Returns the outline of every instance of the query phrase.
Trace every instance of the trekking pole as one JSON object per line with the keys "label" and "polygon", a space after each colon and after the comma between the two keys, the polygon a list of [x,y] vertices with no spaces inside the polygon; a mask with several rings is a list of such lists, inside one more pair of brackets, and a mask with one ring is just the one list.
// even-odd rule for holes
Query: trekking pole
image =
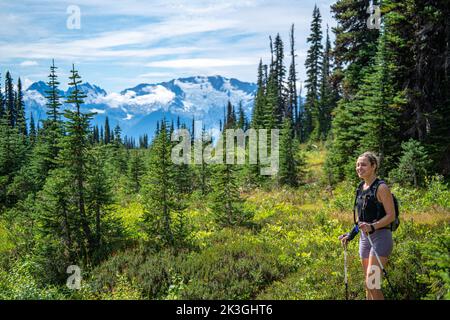
{"label": "trekking pole", "polygon": [[346,300],[348,300],[348,285],[347,268],[347,245],[345,244],[343,244],[344,248],[344,274],[345,292]]}
{"label": "trekking pole", "polygon": [[380,259],[378,254],[375,249],[371,238],[368,232],[367,235],[370,244],[378,262],[382,270],[385,277],[392,292],[393,293],[395,294],[395,292],[389,280],[387,272],[384,267]]}

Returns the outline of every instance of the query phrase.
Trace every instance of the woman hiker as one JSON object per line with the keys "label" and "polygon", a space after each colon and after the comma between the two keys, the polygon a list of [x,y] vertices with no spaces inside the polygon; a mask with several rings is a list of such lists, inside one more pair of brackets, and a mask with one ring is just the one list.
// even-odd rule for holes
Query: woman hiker
{"label": "woman hiker", "polygon": [[[381,283],[381,267],[376,258],[375,250],[379,257],[384,268],[387,264],[389,255],[391,254],[393,247],[392,233],[390,227],[395,218],[395,210],[393,197],[387,185],[381,180],[376,175],[379,164],[377,156],[371,152],[366,152],[357,158],[356,167],[356,171],[360,179],[364,180],[359,184],[355,201],[355,208],[358,218],[358,223],[350,232],[339,237],[344,246],[357,235],[358,229],[362,231],[359,243],[359,252],[365,277],[366,293],[367,300],[382,300],[384,297],[380,287],[376,288],[373,284],[373,275],[371,271],[374,265],[378,267],[380,278],[378,283]],[[369,234],[373,244],[373,249],[370,243],[367,234]]]}

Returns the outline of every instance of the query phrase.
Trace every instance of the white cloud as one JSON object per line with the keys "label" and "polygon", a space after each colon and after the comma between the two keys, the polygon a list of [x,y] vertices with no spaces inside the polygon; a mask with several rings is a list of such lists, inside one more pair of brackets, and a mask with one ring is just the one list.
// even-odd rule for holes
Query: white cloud
{"label": "white cloud", "polygon": [[168,60],[152,62],[145,65],[149,67],[172,68],[202,68],[219,67],[236,66],[255,65],[255,58],[227,59],[200,58],[194,59],[180,59]]}
{"label": "white cloud", "polygon": [[105,110],[102,110],[94,108],[89,110],[91,111],[90,112],[101,114],[104,114],[105,112]]}
{"label": "white cloud", "polygon": [[[6,20],[14,33],[0,30],[0,62],[11,69],[18,68],[17,59],[23,59],[24,67],[39,60],[39,72],[48,71],[48,63],[44,67],[41,60],[55,58],[59,65],[67,63],[84,64],[89,71],[87,76],[101,77],[107,90],[121,90],[124,86],[124,82],[129,80],[133,83],[166,81],[183,76],[219,74],[247,81],[255,81],[257,65],[261,56],[264,63],[270,62],[269,35],[273,37],[279,32],[285,44],[286,64],[288,68],[289,34],[291,23],[295,24],[298,79],[305,79],[304,63],[313,7],[316,2],[322,14],[324,32],[327,22],[332,28],[335,24],[329,9],[332,0],[299,1],[295,0],[244,0],[240,1],[218,0],[154,0],[150,1],[132,0],[115,1],[105,0],[77,0],[82,16],[82,30],[67,33],[65,26],[66,8],[69,3],[65,0],[42,0],[38,2],[24,0],[20,3],[0,1],[0,21]],[[94,78],[89,80],[95,83],[100,80]]]}
{"label": "white cloud", "polygon": [[20,63],[20,65],[21,67],[36,66],[38,65],[38,62],[33,60],[27,60]]}

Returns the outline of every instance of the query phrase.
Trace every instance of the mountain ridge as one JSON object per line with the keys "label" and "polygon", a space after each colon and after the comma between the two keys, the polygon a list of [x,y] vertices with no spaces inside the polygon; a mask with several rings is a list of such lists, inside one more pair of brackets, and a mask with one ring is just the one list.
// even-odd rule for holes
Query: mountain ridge
{"label": "mountain ridge", "polygon": [[[229,100],[236,108],[241,104],[247,116],[250,116],[257,88],[256,83],[244,82],[234,78],[228,78],[217,75],[213,76],[196,76],[179,78],[157,83],[142,83],[130,88],[117,92],[110,93],[95,84],[84,82],[79,86],[86,95],[82,108],[82,112],[96,112],[92,124],[103,125],[107,115],[112,125],[119,124],[124,135],[136,137],[145,133],[152,135],[156,128],[156,122],[164,115],[168,121],[175,120],[179,117],[181,122],[190,123],[192,119],[202,120],[207,127],[218,126],[226,106]],[[27,115],[31,112],[36,120],[45,118],[46,91],[50,89],[44,81],[38,81],[31,84],[24,93],[24,99]],[[74,88],[70,87],[66,91],[58,90],[63,102]]]}

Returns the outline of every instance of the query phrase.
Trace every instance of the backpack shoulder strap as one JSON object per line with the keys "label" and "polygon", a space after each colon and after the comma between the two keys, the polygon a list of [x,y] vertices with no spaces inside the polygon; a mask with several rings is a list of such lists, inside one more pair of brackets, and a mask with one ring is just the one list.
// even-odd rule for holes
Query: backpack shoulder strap
{"label": "backpack shoulder strap", "polygon": [[373,195],[374,195],[376,203],[377,202],[379,202],[376,195],[377,195],[378,188],[381,184],[385,184],[387,183],[383,180],[377,178],[377,181],[374,183],[373,184],[371,188],[372,188]]}
{"label": "backpack shoulder strap", "polygon": [[377,181],[371,186],[374,198],[375,204],[376,202],[377,216],[377,220],[381,219],[380,218],[380,208],[381,210],[382,203],[378,201],[377,194],[378,189],[381,184],[386,184],[385,181],[377,178]]}
{"label": "backpack shoulder strap", "polygon": [[355,198],[354,200],[353,213],[354,223],[357,224],[356,217],[355,209],[357,204],[357,199],[361,190],[362,185],[363,187],[364,181],[363,181],[361,182],[360,182],[356,190]]}

